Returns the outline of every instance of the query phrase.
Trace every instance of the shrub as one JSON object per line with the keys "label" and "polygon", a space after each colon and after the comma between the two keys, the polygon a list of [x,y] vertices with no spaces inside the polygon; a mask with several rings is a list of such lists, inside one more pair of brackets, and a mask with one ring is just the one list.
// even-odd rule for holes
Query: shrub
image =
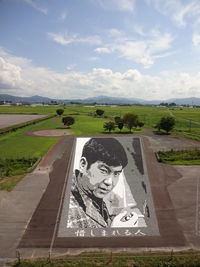
{"label": "shrub", "polygon": [[104,114],[104,110],[100,109],[97,109],[96,112],[97,116],[102,116]]}
{"label": "shrub", "polygon": [[64,118],[63,116],[62,121],[64,125],[69,127],[70,126],[74,124],[75,123],[75,119],[73,117],[67,116],[65,117]]}
{"label": "shrub", "polygon": [[160,151],[157,153],[159,158],[161,162],[173,164],[189,164],[187,165],[195,164],[199,164],[200,162],[200,149],[196,149],[180,150],[176,151],[172,149],[169,151]]}
{"label": "shrub", "polygon": [[105,122],[103,127],[104,127],[105,130],[111,132],[113,130],[115,130],[115,123],[111,121],[107,122]]}
{"label": "shrub", "polygon": [[173,129],[175,125],[175,121],[174,117],[162,117],[158,123],[156,124],[155,128],[156,128],[160,131],[161,129],[167,132],[168,133]]}
{"label": "shrub", "polygon": [[12,176],[28,172],[29,168],[33,166],[36,162],[39,159],[35,157],[33,158],[26,158],[8,159],[1,159],[0,162],[0,167],[2,176]]}
{"label": "shrub", "polygon": [[64,112],[64,110],[62,109],[57,109],[56,111],[57,115],[61,116]]}

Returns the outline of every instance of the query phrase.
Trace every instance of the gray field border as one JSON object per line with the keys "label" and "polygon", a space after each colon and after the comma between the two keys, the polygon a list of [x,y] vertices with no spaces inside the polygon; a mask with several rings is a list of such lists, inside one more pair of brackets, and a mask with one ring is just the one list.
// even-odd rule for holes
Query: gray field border
{"label": "gray field border", "polygon": [[[30,120],[20,123],[10,126],[4,128],[0,128],[0,135],[3,134],[4,134],[15,131],[18,129],[23,128],[30,125],[46,120],[52,118],[56,116],[57,115],[39,115],[43,117],[41,117],[36,119]],[[0,116],[2,115],[1,113]],[[35,114],[34,116],[36,116]]]}

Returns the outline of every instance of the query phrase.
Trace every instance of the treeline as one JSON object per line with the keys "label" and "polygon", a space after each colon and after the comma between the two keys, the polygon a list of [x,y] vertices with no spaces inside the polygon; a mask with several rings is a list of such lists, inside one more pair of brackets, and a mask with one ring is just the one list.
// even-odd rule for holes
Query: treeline
{"label": "treeline", "polygon": [[[137,114],[128,112],[130,113],[125,113],[123,117],[117,116],[113,117],[115,118],[110,118],[110,120],[106,122],[105,122],[103,126],[104,130],[109,132],[114,131],[117,127],[121,132],[124,127],[126,127],[131,133],[133,128],[138,129],[136,128],[141,128],[144,126],[144,122],[142,122],[139,118]],[[167,134],[171,131],[172,131],[175,125],[175,121],[174,117],[170,116],[165,116],[167,117],[161,117],[154,127],[155,128],[159,131],[164,130]],[[75,123],[75,119],[73,117],[69,116],[64,116],[66,117],[62,117],[62,122],[65,126],[69,127]],[[102,109],[98,109],[93,113],[89,113],[88,116],[90,116],[102,118],[109,119],[108,117],[104,115],[105,111]],[[64,112],[64,109],[57,109],[56,112],[58,116],[62,116]]]}
{"label": "treeline", "polygon": [[138,115],[137,115],[133,113],[126,113],[122,118],[118,116],[117,115],[114,119],[114,121],[111,121],[105,122],[103,126],[105,130],[110,132],[114,130],[115,130],[116,126],[120,131],[122,130],[124,126],[131,132],[133,127],[135,128],[140,127],[140,128],[144,126],[144,123],[139,120]]}

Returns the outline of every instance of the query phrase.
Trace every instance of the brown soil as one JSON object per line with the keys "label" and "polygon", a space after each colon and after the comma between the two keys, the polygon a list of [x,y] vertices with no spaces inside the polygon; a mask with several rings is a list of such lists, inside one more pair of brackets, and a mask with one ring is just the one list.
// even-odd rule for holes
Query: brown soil
{"label": "brown soil", "polygon": [[70,135],[74,133],[73,131],[67,130],[66,129],[60,130],[48,129],[50,130],[41,130],[29,132],[25,133],[28,135],[40,137],[54,137],[61,136]]}

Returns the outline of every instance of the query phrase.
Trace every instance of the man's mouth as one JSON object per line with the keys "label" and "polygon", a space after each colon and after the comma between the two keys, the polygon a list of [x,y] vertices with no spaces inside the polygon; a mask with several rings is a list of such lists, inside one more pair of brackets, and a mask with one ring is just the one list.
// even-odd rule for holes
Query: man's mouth
{"label": "man's mouth", "polygon": [[99,188],[102,193],[106,193],[105,194],[110,192],[110,189],[105,188],[101,187],[99,187]]}

